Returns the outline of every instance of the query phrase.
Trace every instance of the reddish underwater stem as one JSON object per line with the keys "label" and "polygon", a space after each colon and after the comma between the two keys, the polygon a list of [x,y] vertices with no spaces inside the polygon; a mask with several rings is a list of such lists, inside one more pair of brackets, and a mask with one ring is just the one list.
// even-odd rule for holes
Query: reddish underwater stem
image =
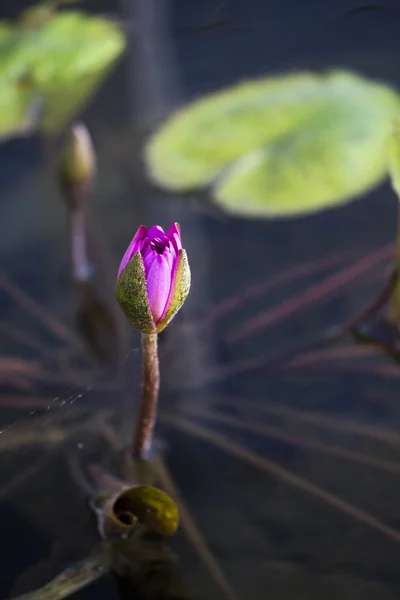
{"label": "reddish underwater stem", "polygon": [[159,365],[157,345],[157,334],[142,334],[142,359],[143,363],[142,382],[142,396],[140,410],[135,434],[133,440],[133,457],[139,459],[145,459],[150,451],[157,414],[159,387],[160,380],[159,373]]}

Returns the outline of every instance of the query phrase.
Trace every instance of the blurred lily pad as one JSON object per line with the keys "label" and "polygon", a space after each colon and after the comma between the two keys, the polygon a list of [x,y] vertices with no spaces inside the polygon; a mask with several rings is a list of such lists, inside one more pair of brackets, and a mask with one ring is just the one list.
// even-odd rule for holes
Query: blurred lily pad
{"label": "blurred lily pad", "polygon": [[62,130],[77,114],[95,91],[112,65],[123,52],[125,45],[125,36],[117,25],[100,17],[89,16],[77,11],[70,10],[51,14],[38,25],[35,20],[32,26],[24,20],[13,23],[0,22],[0,82],[2,93],[0,104],[0,139],[12,136],[33,128],[32,112],[40,100],[43,111],[36,113],[36,124],[41,130],[54,133]]}
{"label": "blurred lily pad", "polygon": [[400,121],[393,121],[391,132],[388,138],[388,148],[389,170],[392,188],[396,193],[400,201]]}
{"label": "blurred lily pad", "polygon": [[222,209],[232,214],[255,217],[286,217],[309,213],[348,202],[375,186],[385,177],[388,169],[386,143],[391,122],[400,112],[400,96],[390,87],[342,70],[321,74],[304,73],[285,75],[246,82],[198,100],[176,113],[151,137],[146,148],[146,160],[151,179],[160,186],[175,192],[185,192],[208,187],[212,198]]}
{"label": "blurred lily pad", "polygon": [[8,137],[8,134],[16,135],[21,134],[32,129],[40,116],[42,105],[40,98],[30,86],[26,87],[18,82],[13,85],[3,85],[0,76],[0,85],[2,85],[2,90],[0,97],[0,140],[3,136]]}

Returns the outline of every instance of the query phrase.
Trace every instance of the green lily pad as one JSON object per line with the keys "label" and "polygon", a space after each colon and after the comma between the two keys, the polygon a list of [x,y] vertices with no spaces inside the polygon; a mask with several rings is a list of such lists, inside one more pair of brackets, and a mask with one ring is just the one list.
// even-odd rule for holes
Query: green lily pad
{"label": "green lily pad", "polygon": [[123,52],[125,45],[125,36],[117,25],[100,17],[88,16],[78,11],[70,10],[52,14],[38,26],[20,25],[18,21],[14,24],[7,22],[0,22],[0,82],[2,93],[0,119],[0,137],[8,137],[23,131],[34,99],[40,98],[43,109],[37,119],[37,127],[43,131],[55,133],[62,130],[73,119],[96,90],[112,65]]}
{"label": "green lily pad", "polygon": [[397,121],[393,121],[391,133],[388,138],[388,149],[389,167],[389,171],[391,182],[392,187],[394,191],[395,191],[400,201],[400,123]]}
{"label": "green lily pad", "polygon": [[400,97],[392,88],[346,71],[333,71],[323,75],[304,73],[267,78],[241,84],[198,100],[175,114],[151,137],[145,151],[149,174],[156,184],[175,192],[185,192],[207,187],[215,203],[231,214],[255,217],[286,217],[310,213],[348,202],[364,193],[382,180],[388,171],[386,142],[391,122],[400,112]]}
{"label": "green lily pad", "polygon": [[0,96],[0,138],[7,137],[11,134],[13,135],[22,134],[30,130],[36,121],[36,116],[40,113],[41,103],[39,96],[29,87],[24,89],[17,83],[14,85],[3,85],[0,78],[1,93]]}

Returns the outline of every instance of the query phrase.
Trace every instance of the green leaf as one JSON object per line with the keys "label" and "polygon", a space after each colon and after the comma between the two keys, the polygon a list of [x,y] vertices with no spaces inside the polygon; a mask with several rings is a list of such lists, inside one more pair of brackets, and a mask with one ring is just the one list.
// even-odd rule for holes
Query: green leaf
{"label": "green leaf", "polygon": [[10,85],[11,84],[3,85],[0,78],[1,93],[0,96],[0,140],[17,134],[22,134],[32,129],[41,106],[41,102],[39,98],[31,88],[21,89],[20,84]]}
{"label": "green leaf", "polygon": [[388,141],[389,169],[392,187],[400,200],[400,124],[398,121],[394,121],[392,126],[392,130],[389,136]]}
{"label": "green leaf", "polygon": [[281,76],[248,82],[198,100],[170,118],[150,140],[146,148],[146,159],[150,176],[155,183],[172,191],[183,192],[209,186],[212,199],[223,209],[232,214],[256,217],[283,217],[310,213],[347,202],[362,194],[381,181],[387,172],[386,140],[392,120],[399,113],[400,97],[391,88],[345,71],[335,71],[322,75],[307,73]]}
{"label": "green leaf", "polygon": [[[71,122],[96,90],[112,65],[123,52],[125,45],[125,38],[118,26],[100,17],[87,16],[77,11],[65,11],[59,14],[51,14],[37,26],[16,23],[0,22],[0,83],[3,97],[0,103],[4,112],[0,117],[0,138],[24,130],[24,124],[33,98],[40,98],[43,106],[43,113],[37,117],[40,129],[49,132],[58,132]],[[20,83],[29,81],[29,86]],[[31,95],[27,97],[27,87]]]}
{"label": "green leaf", "polygon": [[[395,256],[396,274],[393,287],[390,296],[386,313],[387,320],[390,325],[386,327],[396,337],[395,342],[398,343],[398,336],[400,321],[400,228],[400,220],[399,218],[395,252]],[[392,124],[391,132],[388,141],[389,172],[392,187],[397,196],[400,201],[400,122],[396,119]]]}

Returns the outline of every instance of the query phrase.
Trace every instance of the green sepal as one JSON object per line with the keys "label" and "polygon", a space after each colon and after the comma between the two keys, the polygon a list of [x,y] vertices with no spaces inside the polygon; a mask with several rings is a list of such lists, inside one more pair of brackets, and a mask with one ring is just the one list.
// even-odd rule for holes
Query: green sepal
{"label": "green sepal", "polygon": [[156,333],[156,327],[152,316],[148,299],[148,295],[143,260],[140,252],[137,252],[134,256],[128,263],[118,278],[116,288],[116,298],[129,322],[140,331],[147,334]]}
{"label": "green sepal", "polygon": [[191,274],[186,251],[182,249],[179,253],[178,262],[176,270],[172,284],[172,288],[168,302],[168,308],[163,318],[158,324],[156,328],[156,333],[161,332],[168,324],[182,306],[190,290],[191,278]]}

